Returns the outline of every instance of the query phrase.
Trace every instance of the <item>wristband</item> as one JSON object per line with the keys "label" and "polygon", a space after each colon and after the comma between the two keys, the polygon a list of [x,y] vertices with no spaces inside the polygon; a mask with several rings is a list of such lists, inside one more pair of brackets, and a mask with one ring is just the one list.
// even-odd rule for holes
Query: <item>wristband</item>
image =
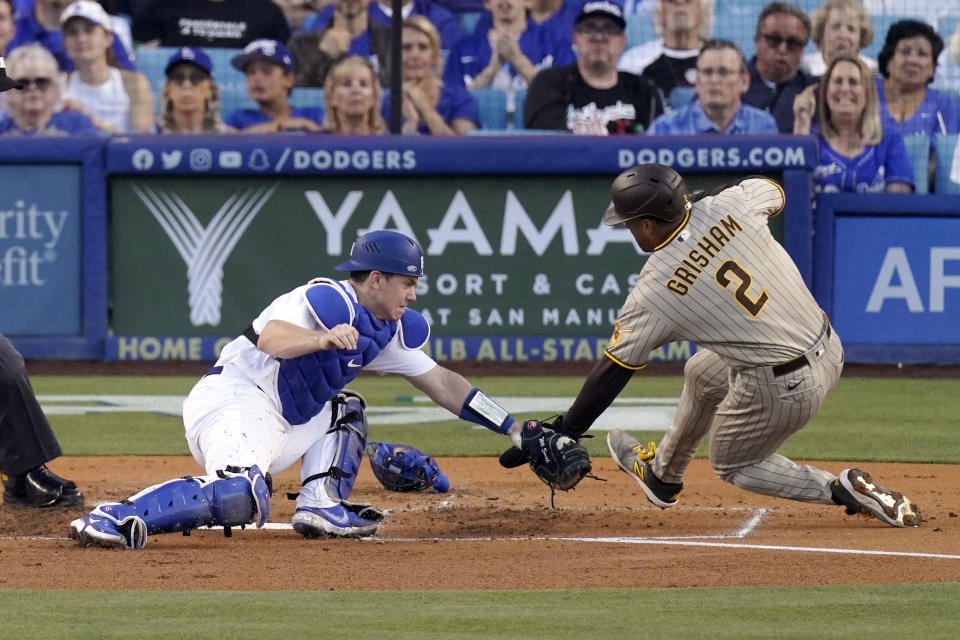
{"label": "wristband", "polygon": [[464,400],[459,417],[464,420],[480,425],[497,433],[506,434],[514,419],[509,412],[487,396],[476,387],[473,387]]}

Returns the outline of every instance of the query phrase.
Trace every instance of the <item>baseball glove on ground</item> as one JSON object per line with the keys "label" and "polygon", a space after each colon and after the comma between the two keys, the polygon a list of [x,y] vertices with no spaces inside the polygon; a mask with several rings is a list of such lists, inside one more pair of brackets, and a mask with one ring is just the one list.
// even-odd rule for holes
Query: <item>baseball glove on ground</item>
{"label": "baseball glove on ground", "polygon": [[536,420],[531,420],[524,423],[521,440],[521,448],[529,457],[529,464],[534,473],[553,490],[559,489],[565,491],[573,489],[585,475],[591,471],[589,455],[586,449],[572,438],[553,431],[545,431],[541,422]]}

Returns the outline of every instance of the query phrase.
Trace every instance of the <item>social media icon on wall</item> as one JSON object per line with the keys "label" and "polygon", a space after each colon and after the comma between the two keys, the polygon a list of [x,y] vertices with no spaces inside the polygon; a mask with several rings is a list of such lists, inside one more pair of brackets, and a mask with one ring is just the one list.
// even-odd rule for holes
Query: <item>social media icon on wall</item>
{"label": "social media icon on wall", "polygon": [[219,167],[226,169],[232,169],[241,168],[243,159],[241,152],[233,150],[234,151],[220,151],[218,158]]}
{"label": "social media icon on wall", "polygon": [[162,152],[161,155],[162,165],[164,169],[173,169],[180,165],[183,153],[179,150],[174,150],[170,152]]}
{"label": "social media icon on wall", "polygon": [[207,171],[212,167],[213,159],[211,151],[205,148],[196,148],[191,151],[189,158],[189,165],[192,170],[197,171]]}
{"label": "social media icon on wall", "polygon": [[134,168],[141,171],[147,171],[154,165],[154,154],[148,149],[142,148],[136,150],[133,154],[131,160]]}

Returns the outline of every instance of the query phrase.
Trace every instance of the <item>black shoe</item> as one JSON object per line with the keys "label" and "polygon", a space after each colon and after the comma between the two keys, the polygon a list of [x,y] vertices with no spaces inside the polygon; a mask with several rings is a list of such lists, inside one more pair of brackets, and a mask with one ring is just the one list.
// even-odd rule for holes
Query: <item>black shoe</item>
{"label": "black shoe", "polygon": [[36,507],[67,506],[81,506],[84,502],[83,495],[77,488],[75,483],[60,477],[52,472],[43,464],[25,473],[15,476],[3,475],[4,496],[4,503],[9,504]]}

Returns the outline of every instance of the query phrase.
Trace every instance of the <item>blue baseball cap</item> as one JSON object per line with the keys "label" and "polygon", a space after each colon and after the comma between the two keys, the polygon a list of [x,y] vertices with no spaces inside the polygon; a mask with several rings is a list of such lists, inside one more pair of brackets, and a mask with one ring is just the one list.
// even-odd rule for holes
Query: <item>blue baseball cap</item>
{"label": "blue baseball cap", "polygon": [[212,76],[212,62],[209,56],[200,49],[193,47],[185,46],[178,49],[168,60],[165,69],[165,74],[169,73],[170,69],[175,65],[182,62],[189,62],[201,68],[208,74]]}
{"label": "blue baseball cap", "polygon": [[244,73],[247,65],[255,59],[267,59],[281,66],[289,73],[294,73],[294,57],[291,51],[280,41],[269,39],[258,39],[251,42],[244,48],[243,53],[231,59],[231,66]]}

